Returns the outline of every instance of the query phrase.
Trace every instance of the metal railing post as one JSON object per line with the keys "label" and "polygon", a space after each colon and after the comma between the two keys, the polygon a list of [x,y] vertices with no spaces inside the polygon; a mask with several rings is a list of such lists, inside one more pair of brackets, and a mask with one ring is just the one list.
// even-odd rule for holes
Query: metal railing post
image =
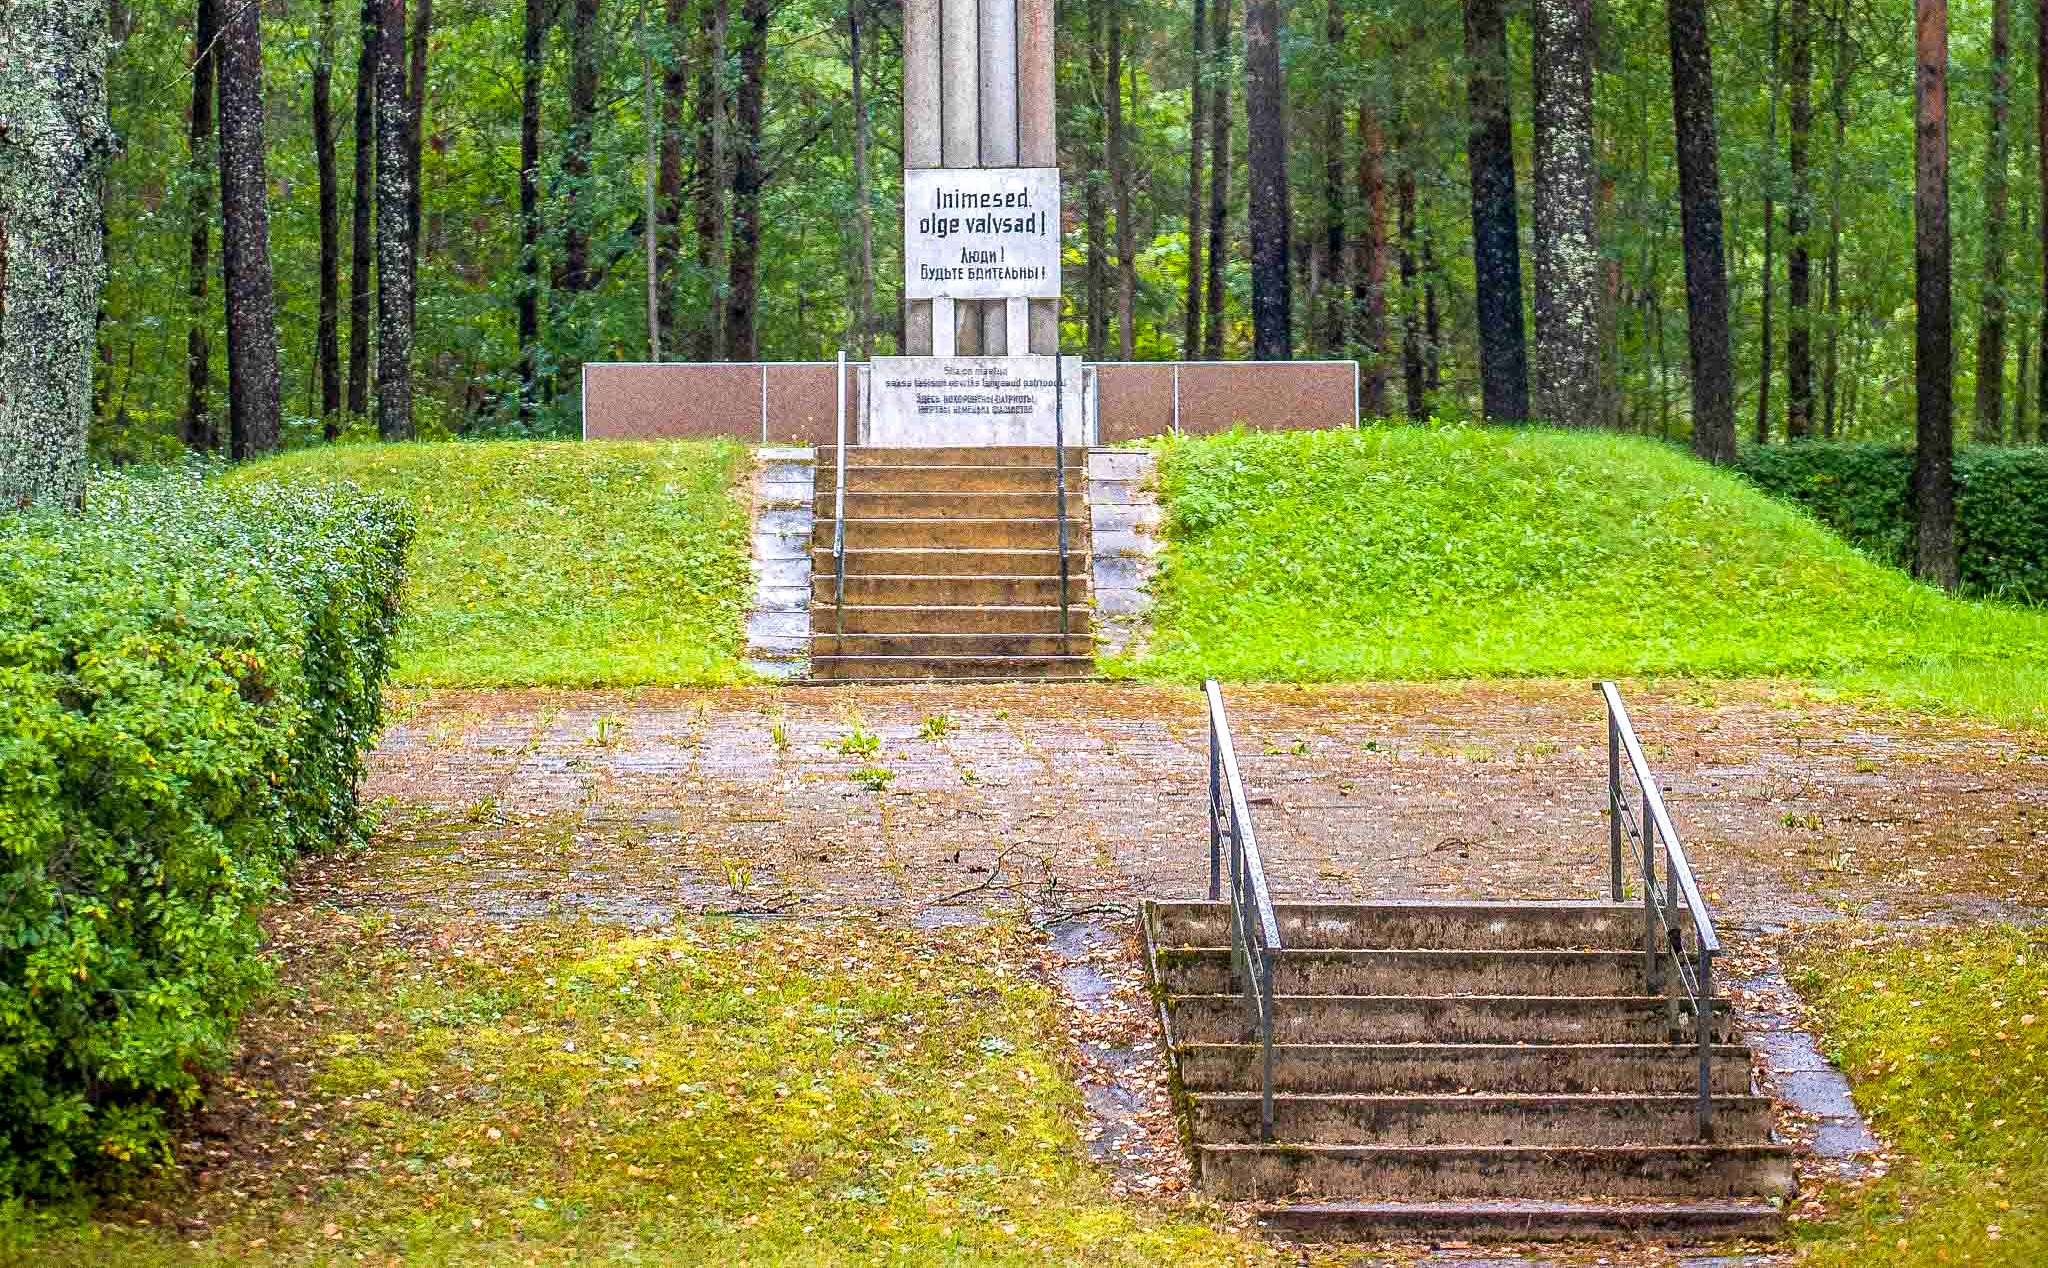
{"label": "metal railing post", "polygon": [[1610,895],[1613,902],[1619,903],[1624,900],[1625,894],[1621,792],[1620,747],[1618,724],[1610,707],[1607,712],[1608,746],[1608,800],[1610,836]]}
{"label": "metal railing post", "polygon": [[1641,846],[1644,877],[1644,940],[1646,979],[1649,990],[1654,993],[1661,989],[1661,956],[1656,934],[1658,915],[1656,892],[1656,830],[1654,821],[1647,812],[1647,799],[1640,827]]}
{"label": "metal railing post", "polygon": [[1069,531],[1066,509],[1066,482],[1064,458],[1063,375],[1063,359],[1056,344],[1055,353],[1055,462],[1059,564],[1059,597],[1061,649],[1063,655],[1071,655],[1069,603]]}
{"label": "metal railing post", "polygon": [[1696,1019],[1699,1060],[1698,1130],[1702,1141],[1711,1139],[1712,1096],[1711,1067],[1714,1038],[1713,1030],[1712,953],[1702,946],[1699,953],[1698,972],[1700,1007],[1706,1015],[1703,1023]]}
{"label": "metal railing post", "polygon": [[836,631],[839,641],[834,650],[843,655],[845,570],[844,513],[846,486],[846,352],[842,349],[837,354],[837,401],[836,424],[834,556],[835,580],[834,584]]}
{"label": "metal railing post", "polygon": [[1261,977],[1260,996],[1262,1004],[1261,1027],[1262,1055],[1262,1105],[1261,1109],[1262,1141],[1270,1144],[1274,1139],[1274,1073],[1273,1034],[1276,1005],[1273,993],[1273,956],[1270,950],[1261,955]]}
{"label": "metal railing post", "polygon": [[1209,899],[1212,903],[1220,898],[1219,885],[1221,865],[1221,836],[1219,816],[1221,791],[1218,740],[1216,722],[1212,716],[1209,727],[1209,806],[1210,864]]}

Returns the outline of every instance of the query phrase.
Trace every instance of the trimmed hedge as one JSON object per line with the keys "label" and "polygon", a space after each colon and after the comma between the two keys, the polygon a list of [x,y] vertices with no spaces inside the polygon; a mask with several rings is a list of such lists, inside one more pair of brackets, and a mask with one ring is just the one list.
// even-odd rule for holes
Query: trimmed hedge
{"label": "trimmed hedge", "polygon": [[[1913,455],[1909,449],[1874,443],[1809,441],[1744,449],[1736,467],[1767,492],[1798,502],[1854,546],[1901,569],[1911,567],[1914,540]],[[2048,605],[2048,448],[1967,447],[1955,457],[1957,535],[1961,588],[1965,595]]]}
{"label": "trimmed hedge", "polygon": [[0,1196],[58,1197],[166,1157],[169,1115],[197,1102],[199,1074],[225,1061],[235,1021],[268,974],[256,916],[293,854],[349,839],[360,830],[356,789],[378,721],[413,521],[401,504],[342,485],[301,483],[228,489],[183,475],[96,479],[83,514],[0,517]]}

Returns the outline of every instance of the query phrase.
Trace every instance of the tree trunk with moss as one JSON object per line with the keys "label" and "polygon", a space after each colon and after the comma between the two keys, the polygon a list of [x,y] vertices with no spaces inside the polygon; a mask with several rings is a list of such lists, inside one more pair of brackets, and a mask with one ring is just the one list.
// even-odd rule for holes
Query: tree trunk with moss
{"label": "tree trunk with moss", "polygon": [[376,386],[376,423],[381,439],[409,440],[414,436],[413,389],[410,364],[413,338],[412,264],[410,259],[411,165],[405,54],[406,30],[404,0],[381,0],[380,47],[376,83],[377,129],[376,211],[378,340]]}
{"label": "tree trunk with moss", "polygon": [[1555,425],[1591,428],[1599,422],[1601,382],[1599,252],[1595,242],[1592,71],[1592,0],[1538,0],[1534,7],[1535,261],[1533,406],[1537,418]]}
{"label": "tree trunk with moss", "polygon": [[104,7],[51,0],[0,0],[0,511],[32,504],[79,505],[84,494],[86,434],[91,415],[95,319],[105,274],[100,198],[101,175],[111,145],[106,85],[107,19]]}

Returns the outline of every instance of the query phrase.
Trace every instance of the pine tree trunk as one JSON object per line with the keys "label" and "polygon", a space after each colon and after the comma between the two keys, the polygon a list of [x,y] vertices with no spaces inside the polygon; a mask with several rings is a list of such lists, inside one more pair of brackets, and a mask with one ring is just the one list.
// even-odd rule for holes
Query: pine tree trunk
{"label": "pine tree trunk", "polygon": [[1951,240],[1948,213],[1948,149],[1947,104],[1948,34],[1946,0],[1916,0],[1916,124],[1915,219],[1916,339],[1916,576],[1952,592],[1958,580],[1954,535],[1951,272]]}
{"label": "pine tree trunk", "polygon": [[339,334],[339,262],[338,177],[332,115],[331,86],[335,32],[334,0],[321,0],[312,87],[312,117],[317,167],[319,218],[319,299],[316,340],[316,354],[324,438],[330,441],[338,439],[343,388],[340,373]]}
{"label": "pine tree trunk", "polygon": [[768,26],[771,13],[769,0],[743,0],[741,39],[738,55],[740,78],[734,104],[734,124],[737,132],[732,179],[732,234],[729,294],[724,327],[730,357],[739,361],[757,360],[758,265],[761,237],[760,233],[761,197],[764,179],[762,159],[764,76]]}
{"label": "pine tree trunk", "polygon": [[2035,394],[2037,415],[2048,419],[2048,0],[2037,0],[2035,9],[2036,49],[2036,142],[2035,151],[2038,190],[2040,197],[2041,212],[2038,223],[2042,290],[2038,332],[2040,351],[2036,367],[2038,377]]}
{"label": "pine tree trunk", "polygon": [[1190,40],[1192,69],[1189,96],[1189,171],[1187,209],[1187,273],[1184,304],[1183,359],[1193,360],[1199,357],[1202,338],[1202,317],[1204,224],[1203,185],[1204,144],[1207,121],[1207,82],[1211,74],[1208,23],[1205,0],[1193,0]]}
{"label": "pine tree trunk", "polygon": [[215,451],[221,443],[211,404],[211,317],[208,280],[211,269],[212,192],[215,175],[213,122],[215,53],[213,47],[217,32],[216,0],[197,0],[188,143],[190,192],[188,204],[189,228],[187,366],[187,396],[182,432],[184,443],[194,451]]}
{"label": "pine tree trunk", "polygon": [[522,48],[522,82],[519,191],[521,243],[521,275],[517,297],[520,392],[518,415],[522,426],[530,429],[534,420],[539,378],[539,318],[541,291],[540,139],[545,33],[551,19],[551,0],[525,0]]}
{"label": "pine tree trunk", "polygon": [[410,295],[415,311],[417,306],[423,196],[422,165],[424,143],[426,99],[425,86],[431,26],[431,0],[414,0],[413,24],[409,43],[410,67],[407,82],[408,174],[407,245]]}
{"label": "pine tree trunk", "polygon": [[1833,439],[1841,432],[1838,411],[1842,318],[1840,298],[1840,251],[1842,236],[1842,190],[1846,125],[1846,91],[1850,73],[1849,47],[1846,26],[1846,0],[1841,0],[1833,16],[1834,62],[1830,93],[1833,128],[1833,146],[1830,163],[1830,222],[1826,273],[1827,333],[1823,380],[1822,435]]}
{"label": "pine tree trunk", "polygon": [[[1090,163],[1084,186],[1084,230],[1085,238],[1084,299],[1086,310],[1085,343],[1087,358],[1096,362],[1106,359],[1109,321],[1108,274],[1106,248],[1107,214],[1101,176],[1108,163],[1109,140],[1106,122],[1101,130],[1092,129]],[[1105,52],[1108,35],[1108,0],[1088,0],[1086,12],[1089,30],[1088,49],[1091,92],[1099,95],[1093,119],[1105,120],[1108,103],[1099,97],[1107,80]]]}
{"label": "pine tree trunk", "polygon": [[1114,209],[1117,258],[1117,289],[1118,359],[1128,361],[1134,360],[1134,332],[1135,252],[1129,172],[1128,142],[1123,115],[1123,57],[1122,40],[1125,21],[1120,0],[1107,0],[1107,76],[1105,86],[1108,172]]}
{"label": "pine tree trunk", "polygon": [[1557,426],[1590,427],[1599,424],[1601,385],[1600,255],[1595,240],[1591,0],[1536,0],[1533,47],[1535,139],[1534,189],[1535,249],[1535,352],[1533,402],[1536,417]]}
{"label": "pine tree trunk", "polygon": [[855,174],[856,260],[852,314],[853,329],[850,341],[864,361],[873,353],[875,292],[873,219],[869,175],[869,123],[864,96],[862,51],[862,35],[865,0],[849,0],[850,74],[854,136],[853,154]]}
{"label": "pine tree trunk", "polygon": [[1762,218],[1763,230],[1763,256],[1760,274],[1759,382],[1755,418],[1755,441],[1760,445],[1768,442],[1774,355],[1775,219],[1775,187],[1771,165],[1775,162],[1776,122],[1780,108],[1781,86],[1780,52],[1781,4],[1773,0],[1770,13],[1768,79],[1770,88],[1764,152],[1769,157],[1763,172]]}
{"label": "pine tree trunk", "polygon": [[351,239],[349,365],[347,410],[358,419],[368,415],[371,371],[369,353],[372,322],[373,223],[377,145],[376,139],[375,90],[380,62],[381,17],[380,0],[362,0],[360,42],[355,100]]}
{"label": "pine tree trunk", "polygon": [[220,10],[222,28],[217,45],[219,140],[223,219],[222,258],[228,344],[230,453],[237,461],[276,450],[281,431],[281,391],[274,287],[269,254],[264,128],[264,89],[258,6],[230,5]]}
{"label": "pine tree trunk", "polygon": [[1346,349],[1350,312],[1346,243],[1347,236],[1345,126],[1344,57],[1345,27],[1342,0],[1327,0],[1325,23],[1326,56],[1332,72],[1323,86],[1324,236],[1323,252],[1326,266],[1322,282],[1326,294],[1318,322],[1318,346],[1327,356],[1341,356]]}
{"label": "pine tree trunk", "polygon": [[1251,241],[1253,356],[1259,360],[1287,360],[1292,352],[1292,232],[1289,215],[1285,123],[1286,103],[1280,53],[1282,30],[1279,0],[1247,0],[1245,27],[1247,86],[1248,235]]}
{"label": "pine tree trunk", "polygon": [[648,20],[648,0],[638,0],[637,33],[641,54],[642,123],[644,155],[642,227],[644,266],[644,299],[649,361],[657,364],[663,361],[662,346],[663,306],[661,302],[661,212],[659,204],[660,164],[663,112],[657,104],[652,34]]}
{"label": "pine tree trunk", "polygon": [[1693,451],[1711,463],[1732,464],[1735,454],[1727,274],[1723,243],[1711,66],[1705,0],[1666,0],[1672,75],[1674,126],[1680,185],[1688,316],[1688,338],[1692,365]]}
{"label": "pine tree trunk", "polygon": [[405,38],[405,0],[381,0],[380,52],[376,84],[377,128],[376,216],[378,325],[376,422],[380,437],[386,441],[409,440],[414,436],[413,388],[410,364],[413,334],[412,264],[409,239],[411,138],[406,87]]}
{"label": "pine tree trunk", "polygon": [[1402,294],[1402,353],[1405,415],[1413,423],[1427,418],[1422,320],[1422,301],[1418,286],[1420,268],[1417,244],[1417,192],[1412,160],[1415,139],[1403,123],[1397,174],[1397,235],[1399,243],[1399,275]]}
{"label": "pine tree trunk", "polygon": [[1503,0],[1464,0],[1464,14],[1468,75],[1469,135],[1467,148],[1471,196],[1476,297],[1483,415],[1490,422],[1517,422],[1528,418],[1528,381],[1522,300],[1518,223]]}
{"label": "pine tree trunk", "polygon": [[727,277],[727,234],[726,199],[729,181],[726,135],[727,104],[724,86],[727,57],[728,0],[702,0],[704,15],[700,28],[697,92],[693,120],[695,134],[693,158],[695,189],[694,222],[699,270],[707,280],[706,306],[694,349],[696,361],[723,361],[727,353],[724,324]]}
{"label": "pine tree trunk", "polygon": [[592,149],[599,77],[598,25],[600,0],[569,0],[569,87],[562,162],[563,249],[559,269],[559,289],[574,293],[593,290],[597,278],[590,265],[590,224],[593,217],[590,156]]}
{"label": "pine tree trunk", "polygon": [[1206,328],[1204,332],[1203,358],[1212,361],[1222,359],[1227,318],[1226,259],[1229,221],[1229,189],[1232,159],[1230,137],[1232,116],[1230,77],[1220,70],[1230,48],[1230,0],[1213,0],[1210,51],[1212,75],[1209,90],[1211,151],[1206,293]]}
{"label": "pine tree trunk", "polygon": [[1976,356],[1973,438],[1981,443],[1998,444],[2003,440],[2005,335],[2005,224],[2007,211],[2009,98],[2011,91],[2010,54],[2011,0],[1993,0],[1991,39],[1991,95],[1982,190],[1984,225]]}
{"label": "pine tree trunk", "polygon": [[681,234],[684,194],[682,107],[687,87],[687,63],[684,52],[688,13],[686,0],[664,0],[662,47],[665,51],[661,74],[660,133],[657,161],[656,268],[658,342],[672,352],[679,350],[678,333],[680,322],[678,267],[681,257]]}
{"label": "pine tree trunk", "polygon": [[97,315],[106,275],[101,182],[112,144],[107,91],[108,21],[105,6],[49,0],[6,0],[0,7],[0,511],[37,504],[76,508],[84,500],[87,432],[92,417]]}
{"label": "pine tree trunk", "polygon": [[1352,309],[1357,325],[1357,342],[1363,359],[1360,408],[1365,417],[1381,417],[1387,413],[1386,399],[1389,368],[1387,353],[1387,252],[1385,206],[1384,139],[1378,116],[1369,96],[1361,97],[1357,123],[1360,151],[1357,172],[1357,197],[1361,223],[1352,270]]}
{"label": "pine tree trunk", "polygon": [[1786,209],[1787,265],[1786,408],[1785,434],[1788,440],[1805,438],[1812,432],[1811,265],[1809,240],[1812,202],[1809,153],[1812,119],[1812,19],[1808,0],[1790,0],[1788,71],[1790,78],[1788,160],[1790,187]]}
{"label": "pine tree trunk", "polygon": [[1442,338],[1440,309],[1437,289],[1440,273],[1434,253],[1433,237],[1425,226],[1421,234],[1424,308],[1424,339],[1423,348],[1425,372],[1424,386],[1426,394],[1433,399],[1441,390]]}

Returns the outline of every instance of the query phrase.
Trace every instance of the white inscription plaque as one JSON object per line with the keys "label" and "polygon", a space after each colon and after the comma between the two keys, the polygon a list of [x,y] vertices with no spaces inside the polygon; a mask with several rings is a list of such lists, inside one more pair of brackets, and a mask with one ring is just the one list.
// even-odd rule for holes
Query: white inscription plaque
{"label": "white inscription plaque", "polygon": [[1080,358],[1066,357],[1060,375],[1060,393],[1055,393],[1055,359],[1049,355],[874,357],[869,368],[862,443],[877,446],[1053,445],[1055,434],[1055,395],[1065,399],[1059,424],[1069,447],[1093,444],[1091,419],[1086,418],[1083,370]]}
{"label": "white inscription plaque", "polygon": [[1060,182],[1057,168],[941,168],[905,170],[904,205],[906,296],[911,299],[1057,298],[1060,294]]}

